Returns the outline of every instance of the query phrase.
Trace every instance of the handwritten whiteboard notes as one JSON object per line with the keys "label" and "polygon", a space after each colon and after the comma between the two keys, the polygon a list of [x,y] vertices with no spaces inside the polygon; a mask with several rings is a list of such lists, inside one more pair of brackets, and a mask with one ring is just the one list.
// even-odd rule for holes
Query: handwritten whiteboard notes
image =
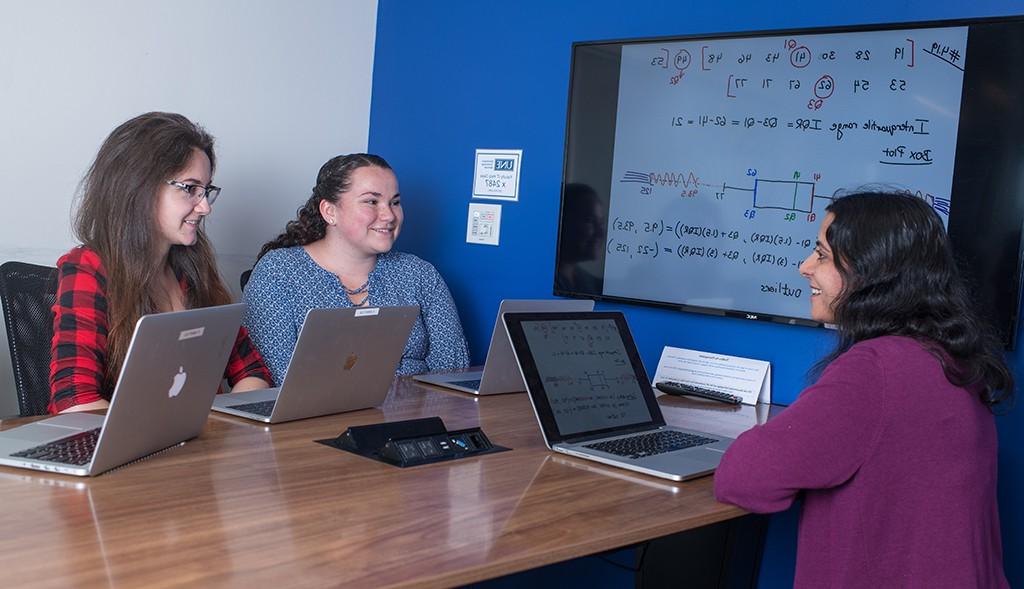
{"label": "handwritten whiteboard notes", "polygon": [[796,269],[811,251],[825,209],[837,192],[872,185],[911,190],[929,202],[945,221],[949,213],[967,49],[967,27],[723,38],[628,44],[622,47],[604,271],[604,295],[672,303],[802,319],[809,319],[808,290]]}

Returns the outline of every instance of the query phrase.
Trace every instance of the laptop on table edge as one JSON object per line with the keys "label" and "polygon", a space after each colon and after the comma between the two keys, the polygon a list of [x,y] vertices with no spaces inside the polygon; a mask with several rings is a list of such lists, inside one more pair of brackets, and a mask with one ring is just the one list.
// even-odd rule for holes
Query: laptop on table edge
{"label": "laptop on table edge", "polygon": [[[87,413],[66,413],[0,432],[0,465],[19,467],[79,476],[94,476],[196,437],[204,427],[237,336],[244,308],[243,304],[226,305],[142,316],[137,323],[106,415]],[[95,446],[93,451],[76,459],[62,460],[54,456],[53,443],[75,437],[74,445]]]}
{"label": "laptop on table edge", "polygon": [[546,300],[508,299],[501,302],[497,313],[483,371],[420,374],[413,377],[417,381],[481,396],[525,391],[526,387],[512,350],[502,316],[509,312],[565,312],[592,311],[595,301],[587,299],[554,299]]}
{"label": "laptop on table edge", "polygon": [[[503,318],[546,444],[553,451],[667,479],[679,481],[706,475],[714,471],[733,438],[667,426],[623,315],[618,312],[581,312],[577,313],[506,313]],[[649,447],[650,443],[663,444],[666,437],[673,438],[667,445]]]}
{"label": "laptop on table edge", "polygon": [[415,320],[419,316],[419,305],[373,308],[330,308],[309,310],[303,323],[281,387],[220,395],[213,402],[212,410],[266,423],[277,423],[374,407],[383,403],[388,393]]}

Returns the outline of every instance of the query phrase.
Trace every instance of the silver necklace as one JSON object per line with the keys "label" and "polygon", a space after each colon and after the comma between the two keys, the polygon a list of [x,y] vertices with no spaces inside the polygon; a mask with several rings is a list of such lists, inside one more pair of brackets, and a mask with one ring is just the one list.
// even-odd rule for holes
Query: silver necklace
{"label": "silver necklace", "polygon": [[345,286],[344,283],[339,280],[343,291],[347,296],[357,295],[367,291],[369,282],[369,279],[361,285],[361,286],[355,289],[351,289]]}

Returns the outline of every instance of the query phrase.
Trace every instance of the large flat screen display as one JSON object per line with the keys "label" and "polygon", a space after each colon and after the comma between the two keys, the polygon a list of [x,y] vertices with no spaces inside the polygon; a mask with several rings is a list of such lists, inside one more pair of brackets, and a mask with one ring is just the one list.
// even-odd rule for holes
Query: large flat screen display
{"label": "large flat screen display", "polygon": [[842,192],[882,188],[911,191],[930,203],[943,220],[980,311],[998,327],[1008,347],[1013,344],[1021,288],[1021,229],[1024,213],[1024,19],[1014,18],[842,28],[743,33],[574,44],[554,293],[560,295],[616,300],[811,326],[808,283],[798,274],[798,265],[811,252],[825,207]]}

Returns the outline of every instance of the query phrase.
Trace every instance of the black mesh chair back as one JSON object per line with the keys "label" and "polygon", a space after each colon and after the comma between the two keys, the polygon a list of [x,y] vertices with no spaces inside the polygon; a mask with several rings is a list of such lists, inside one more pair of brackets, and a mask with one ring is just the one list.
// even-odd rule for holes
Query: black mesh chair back
{"label": "black mesh chair back", "polygon": [[50,396],[49,376],[53,327],[52,308],[56,299],[57,283],[57,268],[10,261],[0,265],[0,292],[20,412],[20,416],[46,415]]}
{"label": "black mesh chair back", "polygon": [[249,269],[242,272],[240,276],[240,288],[244,291],[253,270]]}

